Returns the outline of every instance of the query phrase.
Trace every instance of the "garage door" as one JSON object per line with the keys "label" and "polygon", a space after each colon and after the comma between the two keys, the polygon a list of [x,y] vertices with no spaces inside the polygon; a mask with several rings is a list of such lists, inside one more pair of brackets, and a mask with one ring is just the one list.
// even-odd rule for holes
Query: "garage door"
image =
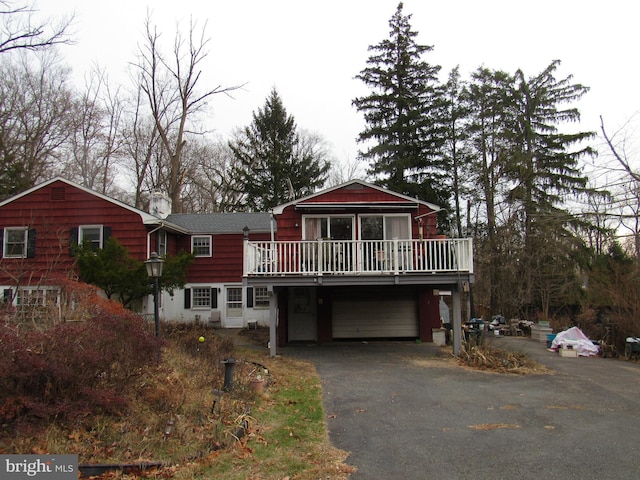
{"label": "garage door", "polygon": [[375,290],[361,291],[347,295],[333,296],[332,329],[334,339],[375,338],[412,338],[419,336],[417,297],[414,290],[395,292],[391,298],[389,290]]}

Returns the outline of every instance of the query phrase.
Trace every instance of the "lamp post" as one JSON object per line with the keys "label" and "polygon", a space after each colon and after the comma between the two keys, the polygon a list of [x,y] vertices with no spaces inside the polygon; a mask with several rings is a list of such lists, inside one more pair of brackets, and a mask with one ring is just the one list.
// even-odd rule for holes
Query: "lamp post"
{"label": "lamp post", "polygon": [[154,279],[154,289],[153,293],[154,301],[154,313],[155,331],[156,337],[160,337],[159,314],[158,294],[159,290],[159,278],[161,277],[163,268],[164,260],[158,256],[157,252],[152,252],[149,259],[144,262],[146,267],[148,276]]}

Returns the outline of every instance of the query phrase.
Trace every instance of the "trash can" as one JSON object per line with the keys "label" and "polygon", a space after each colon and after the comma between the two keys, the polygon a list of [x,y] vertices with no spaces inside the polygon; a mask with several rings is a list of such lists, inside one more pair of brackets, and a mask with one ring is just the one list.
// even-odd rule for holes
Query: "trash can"
{"label": "trash can", "polygon": [[553,341],[556,337],[556,334],[548,334],[546,335],[547,341],[547,348],[551,348],[552,346]]}
{"label": "trash can", "polygon": [[433,343],[437,346],[445,346],[446,344],[446,330],[443,328],[434,328],[432,329],[432,333]]}

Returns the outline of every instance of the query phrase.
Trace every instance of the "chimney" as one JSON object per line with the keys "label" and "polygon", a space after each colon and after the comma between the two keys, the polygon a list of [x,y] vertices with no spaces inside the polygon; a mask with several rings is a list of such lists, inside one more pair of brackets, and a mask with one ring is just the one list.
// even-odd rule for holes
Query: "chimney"
{"label": "chimney", "polygon": [[154,191],[151,195],[150,206],[150,213],[155,216],[161,219],[165,219],[171,213],[172,205],[171,201],[167,195],[162,192],[158,191]]}

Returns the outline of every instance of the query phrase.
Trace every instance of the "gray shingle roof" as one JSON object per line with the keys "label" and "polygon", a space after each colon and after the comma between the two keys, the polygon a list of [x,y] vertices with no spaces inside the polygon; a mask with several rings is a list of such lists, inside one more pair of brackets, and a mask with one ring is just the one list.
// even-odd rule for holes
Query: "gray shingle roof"
{"label": "gray shingle roof", "polygon": [[270,213],[210,213],[208,214],[171,214],[165,220],[188,230],[192,233],[242,233],[245,226],[249,228],[251,232],[258,232],[263,233],[271,231]]}

